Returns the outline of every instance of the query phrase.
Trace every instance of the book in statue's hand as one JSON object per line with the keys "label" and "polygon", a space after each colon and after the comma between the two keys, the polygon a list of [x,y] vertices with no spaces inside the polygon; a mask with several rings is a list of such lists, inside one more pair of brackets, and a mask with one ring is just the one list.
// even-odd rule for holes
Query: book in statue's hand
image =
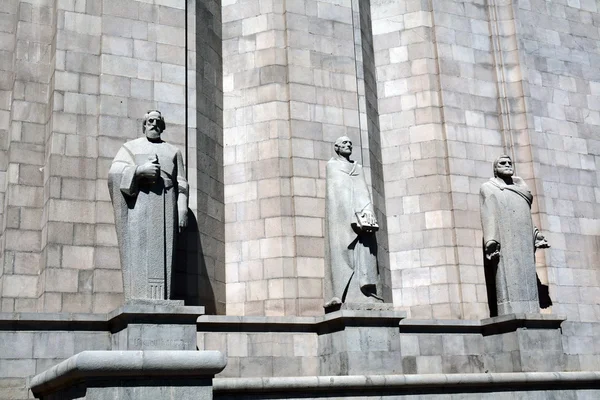
{"label": "book in statue's hand", "polygon": [[369,221],[369,220],[363,212],[355,212],[356,218],[356,224],[358,228],[362,231],[367,232],[376,232],[379,228],[379,226],[375,220],[371,221]]}

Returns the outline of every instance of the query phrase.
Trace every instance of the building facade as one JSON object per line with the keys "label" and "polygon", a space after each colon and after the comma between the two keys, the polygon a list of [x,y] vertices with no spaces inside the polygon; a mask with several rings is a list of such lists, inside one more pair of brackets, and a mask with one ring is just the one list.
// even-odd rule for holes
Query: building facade
{"label": "building facade", "polygon": [[180,236],[174,293],[188,305],[204,305],[210,315],[319,318],[323,313],[323,280],[327,265],[324,246],[325,166],[337,137],[347,135],[354,141],[354,159],[364,166],[380,226],[378,260],[386,301],[416,320],[481,320],[489,317],[483,262],[479,186],[493,175],[492,162],[501,154],[509,154],[533,193],[533,220],[552,246],[536,254],[537,273],[542,285],[547,285],[553,305],[541,312],[566,316],[570,334],[561,338],[570,370],[600,370],[600,72],[600,4],[594,0],[193,0],[2,0],[0,8],[0,313],[108,313],[123,304],[122,281],[112,207],[107,186],[108,167],[123,142],[141,136],[141,119],[148,109],[161,109],[168,125],[163,137],[183,150],[190,189],[190,227]]}

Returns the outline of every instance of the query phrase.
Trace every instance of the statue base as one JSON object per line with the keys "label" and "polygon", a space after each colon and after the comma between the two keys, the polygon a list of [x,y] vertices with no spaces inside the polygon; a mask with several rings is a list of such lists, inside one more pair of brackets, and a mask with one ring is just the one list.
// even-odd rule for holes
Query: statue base
{"label": "statue base", "polygon": [[394,307],[392,303],[374,302],[372,303],[348,303],[334,304],[323,306],[326,314],[337,311],[344,310],[367,311],[394,311]]}
{"label": "statue base", "polygon": [[196,350],[196,321],[199,316],[204,315],[205,309],[200,306],[184,306],[182,300],[147,300],[129,300],[121,307],[108,314],[112,346],[112,350]]}

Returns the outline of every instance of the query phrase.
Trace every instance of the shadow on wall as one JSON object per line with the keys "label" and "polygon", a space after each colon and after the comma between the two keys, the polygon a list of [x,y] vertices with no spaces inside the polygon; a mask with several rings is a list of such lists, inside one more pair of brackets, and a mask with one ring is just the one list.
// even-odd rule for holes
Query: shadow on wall
{"label": "shadow on wall", "polygon": [[209,278],[196,217],[192,211],[188,209],[188,225],[186,229],[179,234],[177,241],[177,251],[173,274],[173,299],[184,300],[185,305],[194,306],[204,306],[206,314],[216,314],[216,308],[214,292]]}

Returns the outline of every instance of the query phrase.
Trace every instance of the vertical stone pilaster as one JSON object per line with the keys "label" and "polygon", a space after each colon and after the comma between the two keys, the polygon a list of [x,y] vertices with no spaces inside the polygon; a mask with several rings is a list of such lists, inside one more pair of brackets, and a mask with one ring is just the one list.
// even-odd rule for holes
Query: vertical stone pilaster
{"label": "vertical stone pilaster", "polygon": [[460,316],[457,273],[456,269],[451,201],[441,102],[438,92],[440,86],[434,39],[432,4],[420,2],[391,2],[373,1],[371,5],[378,90],[383,170],[388,221],[393,303],[396,307],[407,310],[416,317]]}
{"label": "vertical stone pilaster", "polygon": [[[15,76],[14,65],[16,49],[16,37],[18,17],[18,0],[4,1],[0,6],[0,18],[2,22],[0,36],[0,52],[3,62],[0,68],[0,297],[2,297],[5,268],[10,274],[12,270],[12,255],[9,261],[5,259],[5,232],[8,225],[6,204],[6,192],[8,185],[8,155],[11,120],[10,111],[12,107],[12,100]],[[5,299],[0,304],[0,310],[13,310],[14,299]]]}
{"label": "vertical stone pilaster", "polygon": [[[498,155],[507,151],[505,138],[514,137],[523,127],[523,103],[517,84],[519,67],[509,38],[497,35],[510,33],[510,24],[491,25],[488,9],[472,3],[457,3],[453,1],[437,0],[427,3],[401,3],[373,2],[375,49],[380,99],[379,104],[387,203],[394,304],[410,311],[413,317],[444,318],[482,318],[488,315],[482,260],[478,188],[493,174],[491,163]],[[512,126],[502,125],[510,119]]]}
{"label": "vertical stone pilaster", "polygon": [[378,264],[382,287],[382,294],[386,302],[392,302],[387,217],[382,157],[381,137],[379,123],[378,99],[375,57],[373,46],[373,31],[370,1],[363,1],[353,0],[352,4],[354,23],[354,30],[358,93],[359,118],[361,134],[362,162],[365,169],[368,173],[373,202],[380,228],[377,235],[378,249]]}
{"label": "vertical stone pilaster", "polygon": [[[368,10],[358,2],[348,1],[339,2],[319,1],[278,2],[274,1],[239,1],[223,6],[225,200],[227,287],[228,314],[253,315],[315,315],[323,312],[322,281],[327,266],[324,251],[325,165],[333,153],[333,143],[337,137],[347,134],[355,143],[353,159],[367,166],[379,217],[384,219],[378,149],[370,147],[378,143],[374,114],[367,106],[367,101],[373,102],[373,78],[365,82],[365,65],[372,65],[372,58],[364,61],[364,46],[369,46]],[[381,251],[381,265],[386,266],[387,251]],[[383,239],[382,250],[387,249]]]}
{"label": "vertical stone pilaster", "polygon": [[[54,18],[55,12],[53,1],[32,2],[26,1],[10,1],[4,4],[8,17],[13,10],[16,14],[12,20],[2,24],[7,29],[15,29],[14,40],[3,41],[3,46],[14,46],[12,58],[8,50],[3,59],[3,69],[13,69],[12,93],[8,126],[10,133],[7,139],[6,153],[7,171],[4,209],[6,218],[2,236],[4,259],[4,275],[2,281],[2,311],[36,311],[39,291],[39,272],[44,229],[40,222],[43,218],[43,184],[44,156],[50,110],[49,91],[52,75],[52,44],[55,26]],[[11,86],[8,80],[6,87]]]}
{"label": "vertical stone pilaster", "polygon": [[203,305],[209,314],[218,313],[225,314],[225,247],[223,165],[223,77],[221,34],[221,2],[212,0],[198,1],[187,0],[187,33],[188,121],[188,178],[191,188],[189,200],[196,221],[191,223],[181,238],[179,258],[176,267],[181,275],[180,294],[191,304]]}
{"label": "vertical stone pilaster", "polygon": [[96,236],[96,207],[98,140],[98,106],[101,39],[101,1],[88,0],[77,5],[73,2],[57,2],[54,37],[55,56],[52,60],[52,79],[50,87],[51,117],[48,127],[44,171],[44,213],[42,221],[43,231],[39,310],[48,312],[69,311],[89,312],[93,310],[91,297]]}

